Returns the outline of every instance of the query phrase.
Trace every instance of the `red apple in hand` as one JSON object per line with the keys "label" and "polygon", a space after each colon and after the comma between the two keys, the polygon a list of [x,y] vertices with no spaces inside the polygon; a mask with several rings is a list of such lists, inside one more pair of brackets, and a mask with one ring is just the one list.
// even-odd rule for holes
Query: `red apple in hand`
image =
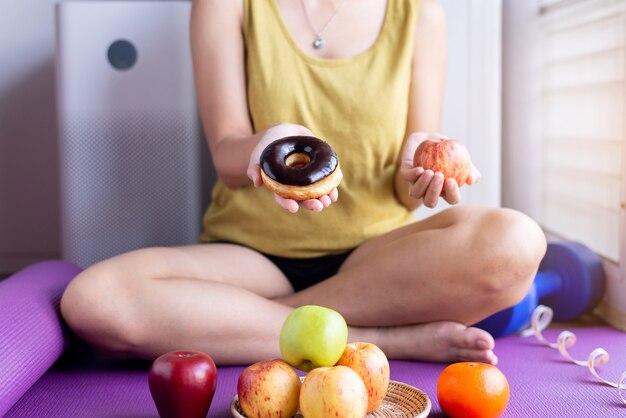
{"label": "red apple in hand", "polygon": [[449,178],[455,179],[459,187],[465,184],[470,173],[471,169],[471,161],[469,153],[466,147],[460,142],[452,139],[434,138],[429,138],[420,143],[416,150],[414,157],[414,167],[422,166],[425,169],[429,169],[435,172],[441,172],[444,176],[446,180]]}
{"label": "red apple in hand", "polygon": [[360,376],[364,383],[367,391],[368,399],[368,405],[367,412],[373,412],[381,405],[388,389],[390,378],[390,367],[386,356],[382,350],[372,343],[360,342],[347,344],[343,354],[336,364],[346,366],[353,370]]}
{"label": "red apple in hand", "polygon": [[246,368],[239,376],[237,390],[240,407],[247,417],[282,418],[289,418],[294,416],[298,410],[301,381],[292,367],[283,360],[276,359],[256,363]]}
{"label": "red apple in hand", "polygon": [[189,352],[181,351],[167,353],[157,358],[153,363],[148,375],[150,391],[161,418],[205,418],[207,414],[215,391],[217,379],[217,372],[215,364],[210,356],[201,352]]}

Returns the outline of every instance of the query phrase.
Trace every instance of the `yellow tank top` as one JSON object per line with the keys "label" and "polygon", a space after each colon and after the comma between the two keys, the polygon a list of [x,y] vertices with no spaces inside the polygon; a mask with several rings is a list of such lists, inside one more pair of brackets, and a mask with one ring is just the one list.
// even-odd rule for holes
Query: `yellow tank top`
{"label": "yellow tank top", "polygon": [[282,122],[299,124],[308,128],[318,137],[328,142],[337,154],[344,177],[339,189],[339,200],[319,214],[301,209],[295,215],[284,210],[275,203],[272,193],[264,187],[254,189],[252,185],[230,190],[220,181],[214,186],[211,204],[204,216],[204,230],[200,241],[228,240],[254,248],[264,253],[286,257],[308,258],[350,250],[368,240],[414,221],[413,214],[396,199],[394,189],[394,178],[406,128],[414,33],[419,0],[387,0],[386,16],[377,40],[369,49],[353,57],[338,59],[320,59],[304,53],[295,42],[288,31],[275,0],[245,0],[244,13],[248,105],[255,133]]}

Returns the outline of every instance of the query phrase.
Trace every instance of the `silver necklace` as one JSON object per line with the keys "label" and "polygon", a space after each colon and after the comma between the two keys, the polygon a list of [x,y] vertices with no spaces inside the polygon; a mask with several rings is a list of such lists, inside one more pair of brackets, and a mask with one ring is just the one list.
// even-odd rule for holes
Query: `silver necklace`
{"label": "silver necklace", "polygon": [[333,13],[324,25],[320,30],[316,30],[311,18],[307,10],[304,0],[301,0],[301,4],[306,17],[310,26],[314,33],[315,33],[316,37],[312,44],[315,49],[321,49],[325,44],[325,40],[322,35],[325,30],[338,13],[347,0],[343,0],[337,7]]}

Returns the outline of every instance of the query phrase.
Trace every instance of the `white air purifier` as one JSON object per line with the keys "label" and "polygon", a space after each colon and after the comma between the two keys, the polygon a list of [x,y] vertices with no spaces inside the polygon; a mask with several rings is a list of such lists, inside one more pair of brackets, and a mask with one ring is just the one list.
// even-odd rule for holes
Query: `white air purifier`
{"label": "white air purifier", "polygon": [[58,119],[60,131],[60,154],[63,258],[85,267],[104,259],[130,250],[151,246],[168,246],[195,243],[199,238],[202,212],[203,161],[206,157],[196,106],[189,42],[190,3],[170,1],[69,1],[56,5]]}

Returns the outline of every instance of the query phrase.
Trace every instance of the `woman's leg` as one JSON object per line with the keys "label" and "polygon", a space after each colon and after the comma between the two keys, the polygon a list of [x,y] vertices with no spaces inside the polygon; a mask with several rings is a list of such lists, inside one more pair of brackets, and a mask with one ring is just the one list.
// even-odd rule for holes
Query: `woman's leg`
{"label": "woman's leg", "polygon": [[[151,248],[134,251],[104,261],[85,270],[70,283],[61,300],[61,313],[71,329],[78,335],[96,347],[113,355],[152,359],[165,352],[176,350],[197,350],[209,353],[219,365],[249,364],[257,361],[280,357],[279,334],[282,324],[292,308],[271,299],[293,293],[291,285],[279,269],[261,254],[242,246],[226,244],[206,244],[202,245],[170,248]],[[350,336],[353,340],[374,341],[380,333],[377,329],[350,327]]]}
{"label": "woman's leg", "polygon": [[492,314],[513,305],[523,298],[530,286],[546,248],[544,235],[537,225],[526,216],[512,210],[464,206],[448,209],[428,219],[367,242],[348,258],[337,275],[303,291],[277,298],[281,302],[294,307],[305,304],[319,304],[338,310],[353,327],[378,327],[386,337],[379,341],[389,356],[397,358],[415,358],[446,361],[466,357],[493,362],[493,339],[485,331],[466,327]]}
{"label": "woman's leg", "polygon": [[[139,250],[110,259],[85,270],[68,287],[62,299],[61,310],[70,327],[79,335],[96,346],[120,354],[151,358],[164,352],[178,349],[199,350],[210,353],[218,364],[244,364],[279,356],[278,337],[282,323],[294,305],[315,304],[333,307],[345,316],[350,326],[350,340],[371,341],[382,347],[391,358],[409,358],[425,360],[480,360],[493,362],[493,339],[483,331],[463,326],[514,303],[524,295],[545,248],[543,237],[534,223],[514,212],[495,210],[457,208],[367,243],[351,255],[338,275],[305,291],[293,295],[291,286],[279,270],[263,256],[247,248],[225,244]],[[444,255],[453,249],[458,262],[449,262]],[[479,339],[487,340],[488,346],[477,346]],[[492,305],[482,307],[474,298]]]}
{"label": "woman's leg", "polygon": [[186,247],[142,249],[118,256],[97,264],[81,273],[70,284],[62,297],[61,310],[67,323],[82,338],[103,350],[121,355],[153,358],[165,352],[180,349],[207,351],[218,364],[242,364],[279,356],[278,335],[281,324],[292,309],[269,299],[293,292],[291,285],[279,270],[262,255],[245,247],[226,244],[206,244]]}

